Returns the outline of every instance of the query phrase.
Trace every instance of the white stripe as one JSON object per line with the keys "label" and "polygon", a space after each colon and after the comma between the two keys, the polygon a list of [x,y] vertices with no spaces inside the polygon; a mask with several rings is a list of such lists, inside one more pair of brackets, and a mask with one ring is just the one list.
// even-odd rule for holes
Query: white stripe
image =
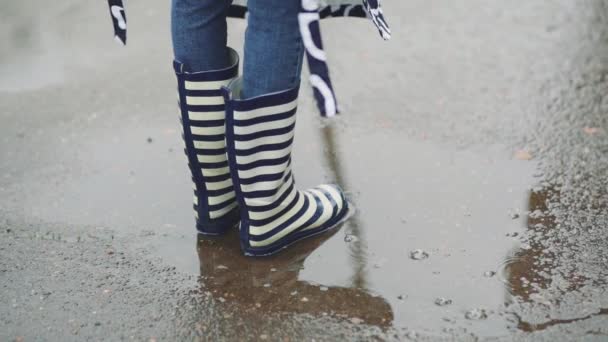
{"label": "white stripe", "polygon": [[295,130],[292,130],[287,133],[279,135],[273,135],[255,139],[247,141],[235,141],[235,148],[238,150],[242,150],[249,149],[264,145],[273,144],[277,144],[285,142],[294,137]]}
{"label": "white stripe", "polygon": [[236,201],[221,209],[209,212],[209,215],[211,219],[217,218],[223,216],[229,212],[238,205]]}
{"label": "white stripe", "polygon": [[224,154],[220,154],[218,155],[197,155],[197,160],[202,163],[217,163],[222,162],[227,160],[226,155]]}
{"label": "white stripe", "polygon": [[300,196],[297,202],[293,208],[292,208],[286,213],[277,219],[267,224],[260,226],[250,226],[250,235],[261,235],[266,233],[274,229],[291,218],[301,210],[305,203],[305,196]]}
{"label": "white stripe", "polygon": [[277,189],[279,189],[279,188],[283,182],[283,177],[281,177],[281,179],[270,181],[263,181],[257,182],[253,184],[241,184],[241,187],[244,192],[261,191]]}
{"label": "white stripe", "polygon": [[221,96],[186,96],[186,103],[189,105],[223,105],[224,103],[224,98]]}
{"label": "white stripe", "polygon": [[198,196],[197,198],[196,193],[193,197],[193,201],[194,205],[198,205]]}
{"label": "white stripe", "polygon": [[188,111],[188,118],[191,120],[197,120],[201,121],[210,120],[221,120],[225,119],[225,111],[221,111],[199,112]]}
{"label": "white stripe", "polygon": [[288,103],[280,105],[265,107],[260,108],[248,111],[241,112],[239,111],[234,111],[234,116],[236,120],[244,120],[256,118],[270,115],[282,113],[295,109],[297,106],[297,97],[296,99]]}
{"label": "white stripe", "polygon": [[283,149],[278,150],[264,151],[258,152],[250,155],[244,156],[237,156],[236,160],[238,165],[248,164],[259,160],[270,159],[276,159],[284,157],[291,153],[291,149],[292,148],[288,147]]}
{"label": "white stripe", "polygon": [[225,142],[224,140],[214,141],[204,141],[194,140],[193,143],[194,143],[194,147],[198,149],[220,149],[225,147]]}
{"label": "white stripe", "polygon": [[322,189],[329,193],[334,200],[337,204],[338,208],[338,211],[342,209],[344,205],[344,202],[341,195],[335,187],[330,185],[325,184],[317,187],[318,188]]}
{"label": "white stripe", "polygon": [[214,135],[225,134],[225,126],[221,125],[223,126],[205,127],[201,127],[191,126],[190,129],[191,129],[191,133],[197,135]]}
{"label": "white stripe", "polygon": [[[286,227],[278,233],[267,239],[263,241],[250,241],[251,247],[258,247],[267,245],[271,244],[289,234],[294,230],[301,227],[306,222],[313,216],[316,210],[316,206],[313,202],[311,204],[306,212],[300,216],[297,220]],[[307,197],[311,195],[306,194]],[[315,199],[310,199],[313,201]]]}
{"label": "white stripe", "polygon": [[225,202],[230,199],[235,197],[235,192],[233,191],[230,192],[220,196],[210,196],[208,199],[209,206],[210,205],[216,205]]}
{"label": "white stripe", "polygon": [[270,174],[274,174],[279,173],[284,171],[290,161],[288,160],[282,164],[276,165],[262,166],[258,167],[248,170],[239,170],[238,172],[239,178],[243,179],[244,178],[249,178],[253,177],[257,175]]}
{"label": "white stripe", "polygon": [[278,206],[270,210],[263,212],[249,212],[250,219],[257,220],[262,220],[272,216],[275,215],[282,210],[288,205],[289,205],[298,192],[296,191],[291,191],[291,192],[284,200],[281,205]]}
{"label": "white stripe", "polygon": [[229,169],[226,165],[226,167],[220,168],[205,168],[201,169],[203,176],[204,177],[208,177],[224,175],[229,173]]}
{"label": "white stripe", "polygon": [[[293,178],[291,175],[288,180],[283,184],[278,192],[273,196],[261,198],[254,198],[256,199],[249,198],[245,198],[245,202],[247,206],[256,207],[268,205],[273,204],[280,198],[285,191],[287,191],[293,182]],[[291,190],[294,191],[296,190]]]}
{"label": "white stripe", "polygon": [[234,128],[235,134],[249,134],[272,129],[277,129],[287,127],[295,123],[296,119],[296,115],[289,117],[289,118],[267,122],[260,123],[248,126],[235,126]]}
{"label": "white stripe", "polygon": [[230,186],[232,186],[232,181],[230,178],[226,179],[227,180],[216,182],[205,182],[206,189],[209,190],[217,190],[224,189]]}
{"label": "white stripe", "polygon": [[227,85],[233,79],[227,79],[229,80],[217,81],[185,81],[185,89],[190,90],[217,90]]}
{"label": "white stripe", "polygon": [[333,207],[330,201],[326,197],[324,193],[320,191],[315,189],[310,189],[312,190],[307,190],[311,193],[321,201],[323,209],[322,215],[310,226],[305,228],[304,230],[317,228],[326,222],[332,217],[333,211]]}

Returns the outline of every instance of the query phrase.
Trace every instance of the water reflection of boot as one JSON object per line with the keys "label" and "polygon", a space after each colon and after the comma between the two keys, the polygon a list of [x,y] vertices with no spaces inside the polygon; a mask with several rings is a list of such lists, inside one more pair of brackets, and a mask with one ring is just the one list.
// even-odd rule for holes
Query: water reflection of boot
{"label": "water reflection of boot", "polygon": [[238,242],[237,232],[231,232],[225,236],[212,240],[199,237],[198,248],[200,263],[202,287],[216,298],[223,297],[226,302],[236,306],[239,313],[255,313],[263,316],[270,313],[303,313],[319,316],[327,314],[334,317],[357,318],[368,324],[387,327],[392,323],[393,315],[390,305],[381,297],[372,295],[362,289],[339,287],[326,287],[309,283],[298,279],[299,271],[303,268],[304,262],[310,254],[333,234],[327,234],[303,241],[284,252],[279,256],[253,260],[242,256]]}

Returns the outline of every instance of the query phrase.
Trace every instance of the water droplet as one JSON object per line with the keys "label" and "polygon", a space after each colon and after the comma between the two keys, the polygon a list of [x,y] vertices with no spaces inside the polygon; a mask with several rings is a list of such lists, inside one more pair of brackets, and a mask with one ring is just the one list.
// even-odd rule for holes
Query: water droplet
{"label": "water droplet", "polygon": [[344,241],[347,242],[357,242],[359,240],[357,236],[351,234],[347,234],[346,236],[345,234]]}
{"label": "water droplet", "polygon": [[270,283],[266,283],[262,286],[266,288],[272,287],[271,286],[271,284]]}
{"label": "water droplet", "polygon": [[427,259],[429,256],[429,254],[423,250],[421,249],[417,249],[410,252],[410,258],[414,260],[420,260]]}
{"label": "water droplet", "polygon": [[488,317],[486,311],[483,309],[476,308],[468,311],[465,314],[465,318],[471,320],[483,320],[487,318]]}
{"label": "water droplet", "polygon": [[228,269],[228,267],[224,265],[219,265],[215,268],[217,269],[224,270]]}
{"label": "water droplet", "polygon": [[494,271],[487,271],[483,273],[484,277],[492,277],[497,273]]}
{"label": "water droplet", "polygon": [[447,298],[439,297],[440,298],[436,298],[434,303],[438,306],[446,306],[452,304],[452,300]]}

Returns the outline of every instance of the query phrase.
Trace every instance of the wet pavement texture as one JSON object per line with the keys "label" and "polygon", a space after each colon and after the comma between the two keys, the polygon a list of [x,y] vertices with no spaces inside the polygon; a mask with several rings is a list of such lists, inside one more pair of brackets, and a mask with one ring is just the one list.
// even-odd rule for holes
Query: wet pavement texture
{"label": "wet pavement texture", "polygon": [[[337,231],[302,243],[273,258],[255,259],[241,257],[235,232],[215,240],[197,239],[191,204],[191,186],[182,147],[171,64],[168,3],[161,1],[128,1],[129,45],[123,49],[113,42],[106,4],[72,1],[49,4],[29,0],[0,3],[0,340],[122,340],[408,340],[579,340],[602,341],[608,340],[608,69],[608,1],[395,1],[384,4],[395,38],[384,43],[364,20],[335,19],[322,25],[343,116],[331,121],[319,120],[308,87],[302,87],[293,166],[300,188],[334,180],[345,188],[358,213]],[[229,43],[242,52],[243,21],[231,20]]]}

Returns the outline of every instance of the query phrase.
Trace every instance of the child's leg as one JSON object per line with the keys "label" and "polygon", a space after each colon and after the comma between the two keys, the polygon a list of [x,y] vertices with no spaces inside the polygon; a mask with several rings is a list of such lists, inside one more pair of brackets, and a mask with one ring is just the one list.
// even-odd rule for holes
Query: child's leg
{"label": "child's leg", "polygon": [[248,0],[249,11],[248,24],[245,37],[242,98],[249,98],[294,87],[299,84],[304,49],[299,29],[298,18],[301,0]]}
{"label": "child's leg", "polygon": [[172,0],[171,19],[172,36],[175,59],[183,64],[192,72],[214,70],[227,67],[230,61],[227,45],[227,33],[226,12],[232,1],[228,0]]}

